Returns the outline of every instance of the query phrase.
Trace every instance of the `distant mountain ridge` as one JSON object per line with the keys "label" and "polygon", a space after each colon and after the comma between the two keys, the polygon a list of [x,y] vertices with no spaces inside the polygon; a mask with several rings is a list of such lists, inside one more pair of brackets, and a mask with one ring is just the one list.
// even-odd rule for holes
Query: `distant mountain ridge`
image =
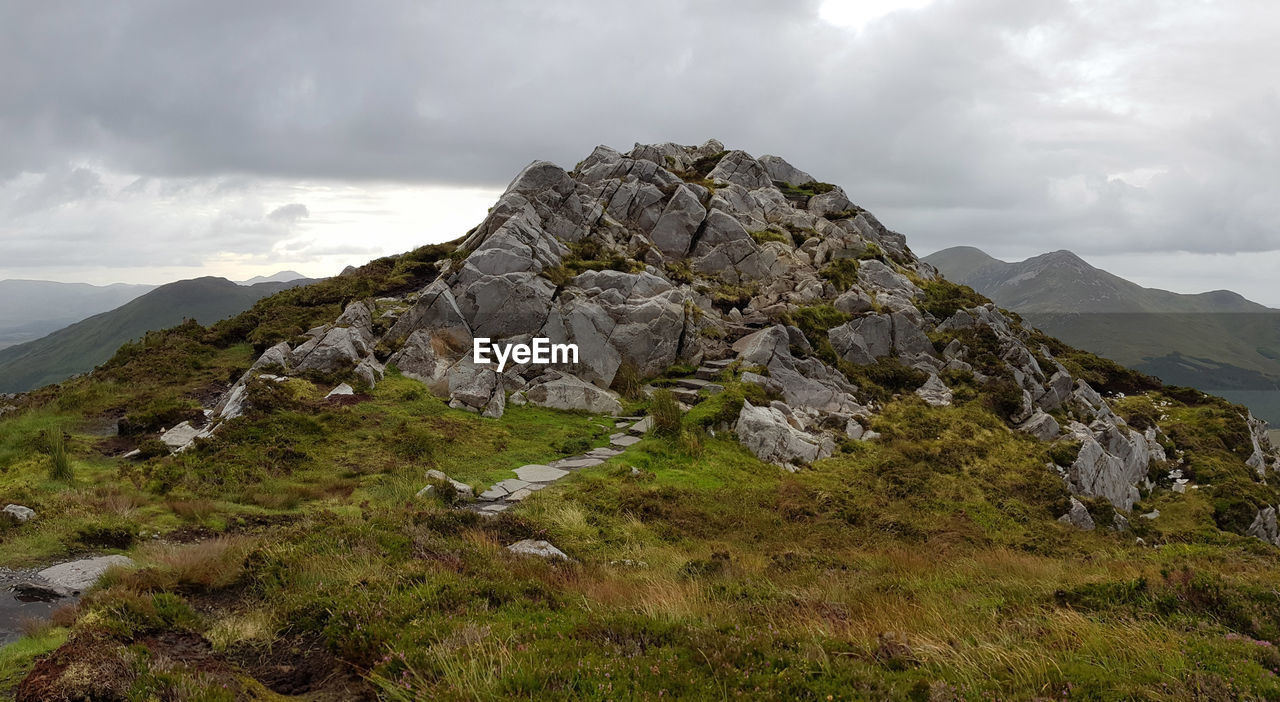
{"label": "distant mountain ridge", "polygon": [[289,282],[307,278],[303,274],[290,270],[284,270],[268,276],[256,276],[247,280],[241,281],[235,281],[240,285],[253,285],[261,283],[274,282]]}
{"label": "distant mountain ridge", "polygon": [[11,279],[0,281],[0,349],[37,338],[95,314],[113,309],[155,288],[151,285],[112,284],[100,286],[81,283],[65,283],[41,280]]}
{"label": "distant mountain ridge", "polygon": [[922,259],[938,268],[949,279],[969,286],[993,299],[998,304],[1021,313],[1097,312],[1118,313],[1205,313],[1238,312],[1259,313],[1276,311],[1231,291],[1221,290],[1195,294],[1184,294],[1144,287],[1091,265],[1069,250],[1059,250],[1011,263],[997,259],[974,247],[961,246],[942,250]]}
{"label": "distant mountain ridge", "polygon": [[943,250],[923,258],[950,280],[967,285],[1052,335],[1173,384],[1190,386],[1227,397],[1246,405],[1273,424],[1280,423],[1280,312],[1225,290],[1188,295],[1144,287],[1091,265],[1070,251],[1055,251],[1012,263],[999,260],[974,247],[961,246]]}
{"label": "distant mountain ridge", "polygon": [[170,327],[190,318],[208,324],[242,312],[258,300],[281,290],[311,282],[308,278],[293,281],[240,285],[221,277],[202,277],[163,285],[112,310],[95,315],[35,340],[0,350],[0,392],[21,392],[61,381],[76,374],[88,371],[109,359],[122,344],[140,337],[147,331]]}

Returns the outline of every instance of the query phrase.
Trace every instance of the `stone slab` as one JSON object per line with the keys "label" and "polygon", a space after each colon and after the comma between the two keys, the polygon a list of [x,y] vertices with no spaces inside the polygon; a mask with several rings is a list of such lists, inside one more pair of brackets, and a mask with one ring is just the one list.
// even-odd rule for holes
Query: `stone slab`
{"label": "stone slab", "polygon": [[523,466],[515,471],[518,478],[528,483],[545,483],[552,482],[568,475],[568,471],[544,465],[533,464]]}

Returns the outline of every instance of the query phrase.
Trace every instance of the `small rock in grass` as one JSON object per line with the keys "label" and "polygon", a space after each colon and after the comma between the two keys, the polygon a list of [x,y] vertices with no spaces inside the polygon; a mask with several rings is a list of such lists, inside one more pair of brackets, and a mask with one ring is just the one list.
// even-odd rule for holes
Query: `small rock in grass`
{"label": "small rock in grass", "polygon": [[3,513],[9,515],[16,521],[20,523],[24,523],[35,517],[35,510],[21,505],[13,504],[9,504],[3,509]]}
{"label": "small rock in grass", "polygon": [[569,560],[568,556],[547,541],[539,540],[526,539],[510,545],[506,548],[511,552],[524,555],[536,556],[549,559],[554,559]]}
{"label": "small rock in grass", "polygon": [[354,395],[354,389],[348,383],[342,383],[336,387],[326,395],[325,399],[327,400],[336,396],[350,395]]}

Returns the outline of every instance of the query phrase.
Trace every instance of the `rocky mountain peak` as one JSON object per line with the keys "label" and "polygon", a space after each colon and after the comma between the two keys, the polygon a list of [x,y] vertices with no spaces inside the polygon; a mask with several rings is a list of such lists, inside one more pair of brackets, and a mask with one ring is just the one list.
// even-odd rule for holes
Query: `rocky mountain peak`
{"label": "rocky mountain peak", "polygon": [[[1135,504],[1151,463],[1163,458],[1158,425],[1138,431],[1112,412],[1105,397],[1068,370],[1033,333],[988,301],[945,281],[908,249],[905,237],[885,227],[836,185],[821,182],[776,156],[755,157],[712,140],[698,146],[639,143],[626,153],[601,145],[570,171],[547,161],[533,162],[517,175],[488,214],[439,265],[439,275],[420,291],[401,297],[353,302],[334,323],[309,331],[307,343],[272,347],[219,403],[209,433],[244,409],[247,384],[255,375],[304,372],[345,373],[370,387],[379,382],[388,363],[458,407],[498,418],[510,402],[617,414],[623,407],[618,391],[637,380],[669,378],[672,367],[698,368],[696,377],[676,380],[678,398],[690,406],[723,389],[726,381],[752,390],[712,428],[735,433],[760,458],[792,470],[833,453],[841,441],[874,440],[867,421],[893,393],[914,393],[928,405],[950,405],[956,392],[988,393],[1012,426],[1040,440],[1077,446],[1070,459],[1052,467],[1077,495],[1103,497],[1123,511]],[[535,339],[577,347],[577,359],[549,366],[518,358],[500,368],[472,356],[474,341],[525,346]],[[1255,432],[1255,463],[1264,474],[1275,461],[1263,433]]]}

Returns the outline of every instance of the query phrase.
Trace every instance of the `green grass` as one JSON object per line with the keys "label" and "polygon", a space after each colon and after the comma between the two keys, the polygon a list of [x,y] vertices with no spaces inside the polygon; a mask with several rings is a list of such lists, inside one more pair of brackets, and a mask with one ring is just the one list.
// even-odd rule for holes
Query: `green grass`
{"label": "green grass", "polygon": [[[856,445],[795,475],[762,465],[731,437],[702,436],[694,449],[678,437],[645,439],[622,455],[538,492],[516,511],[491,519],[413,498],[429,466],[481,486],[511,475],[512,468],[605,440],[611,421],[519,406],[498,421],[452,410],[393,372],[367,402],[337,409],[311,402],[315,391],[302,392],[293,408],[246,418],[224,440],[185,457],[152,460],[153,474],[169,463],[184,467],[168,494],[120,487],[111,470],[87,469],[77,490],[57,493],[76,533],[53,525],[45,535],[68,547],[117,523],[169,531],[190,523],[191,500],[203,499],[198,523],[232,535],[252,523],[278,525],[200,545],[134,543],[129,550],[147,569],[114,574],[88,599],[73,632],[98,630],[126,643],[174,628],[199,632],[226,652],[311,631],[331,654],[365,671],[387,697],[608,699],[624,691],[644,696],[908,697],[933,684],[965,696],[1023,697],[1051,690],[1081,696],[1189,695],[1195,689],[1232,684],[1260,695],[1280,693],[1267,671],[1276,665],[1269,647],[1280,606],[1265,594],[1279,564],[1272,548],[1212,530],[1213,509],[1203,495],[1166,496],[1147,538],[1168,543],[1161,551],[1136,547],[1131,536],[1078,532],[1055,523],[1067,497],[1060,481],[1043,468],[1049,447],[1015,433],[978,402],[933,409],[913,399],[893,402],[872,422],[882,441]],[[530,537],[549,539],[576,560],[564,566],[508,556],[503,545]],[[181,669],[162,673],[144,664],[134,690],[218,682]],[[61,643],[64,632],[3,651],[17,679],[33,654]],[[734,404],[732,380],[725,392],[699,405],[683,422],[695,428]],[[897,631],[911,646],[909,658],[882,655],[881,634]],[[91,516],[107,503],[117,508],[111,521]],[[296,501],[257,503],[293,491]],[[216,465],[222,482],[195,466]]]}
{"label": "green grass", "polygon": [[12,696],[17,687],[32,665],[35,658],[55,649],[66,641],[68,634],[67,628],[47,628],[38,634],[24,637],[15,642],[0,648],[0,695]]}
{"label": "green grass", "polygon": [[[122,411],[144,440],[250,364],[253,346],[287,334],[285,309],[328,310],[338,289],[282,298],[213,331],[192,324],[154,335],[92,375],[35,395],[20,413],[0,419],[0,492],[41,515],[27,524],[0,523],[0,566],[41,565],[70,554],[124,552],[142,567],[113,573],[84,598],[71,629],[51,629],[0,651],[0,686],[13,687],[42,652],[93,641],[96,665],[119,664],[121,689],[135,697],[214,698],[225,689],[270,699],[247,660],[266,650],[288,651],[291,666],[308,650],[324,656],[320,670],[352,673],[390,699],[723,699],[913,699],[946,698],[1218,699],[1279,697],[1280,600],[1274,593],[1280,558],[1275,548],[1238,534],[1241,519],[1278,496],[1243,463],[1237,407],[1174,388],[1115,401],[1115,411],[1136,425],[1158,420],[1201,489],[1145,495],[1137,510],[1159,509],[1159,520],[1132,519],[1132,532],[1080,532],[1057,522],[1069,498],[1061,480],[1044,466],[1061,451],[1010,429],[991,390],[956,377],[956,405],[933,409],[909,394],[923,378],[895,360],[841,370],[884,405],[869,423],[881,440],[843,443],[835,455],[795,474],[759,462],[723,427],[747,402],[767,403],[762,390],[724,373],[724,389],[682,416],[667,409],[666,426],[602,465],[577,471],[495,518],[451,508],[436,498],[416,498],[431,467],[481,489],[513,475],[513,469],[604,445],[614,419],[514,405],[496,420],[453,409],[395,370],[366,397],[348,406],[323,402],[328,387],[305,379],[253,390],[259,406],[192,451],[135,462],[109,457],[83,421]],[[227,664],[205,667],[167,662],[167,639],[202,636]],[[812,307],[791,315],[820,355],[827,330],[848,318],[828,307]],[[75,480],[50,480],[41,435],[64,431]],[[567,564],[515,557],[504,546],[524,538],[546,538],[574,558]],[[1114,385],[1136,380],[1080,352],[1058,347],[1052,353]],[[415,278],[394,261],[350,290]],[[996,360],[990,339],[973,337],[975,367]],[[945,290],[926,305],[968,304]],[[661,414],[660,401],[636,399],[633,405]],[[316,681],[333,698],[349,698],[329,681]]]}
{"label": "green grass", "polygon": [[793,246],[794,242],[790,236],[773,230],[763,230],[761,231],[750,232],[751,237],[757,244],[762,245],[768,242],[778,242]]}

